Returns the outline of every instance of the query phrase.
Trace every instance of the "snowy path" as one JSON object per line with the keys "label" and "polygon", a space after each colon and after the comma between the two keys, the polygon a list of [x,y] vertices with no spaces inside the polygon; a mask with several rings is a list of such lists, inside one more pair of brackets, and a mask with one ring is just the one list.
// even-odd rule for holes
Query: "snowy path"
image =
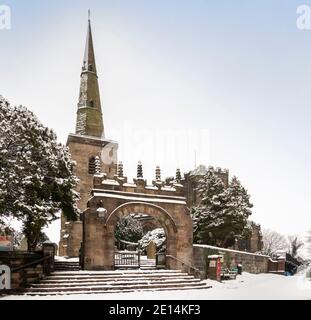
{"label": "snowy path", "polygon": [[42,297],[9,296],[1,299],[13,300],[20,299],[28,299],[32,300],[36,299],[70,300],[76,299],[83,300],[155,300],[159,299],[166,300],[207,300],[230,299],[254,300],[258,299],[277,300],[306,299],[311,300],[311,281],[306,279],[304,275],[300,274],[292,277],[287,277],[279,275],[267,274],[259,274],[257,275],[245,273],[241,276],[238,276],[236,280],[232,280],[221,283],[213,281],[207,280],[208,283],[214,287],[210,289],[177,291],[140,292],[126,293],[78,295]]}

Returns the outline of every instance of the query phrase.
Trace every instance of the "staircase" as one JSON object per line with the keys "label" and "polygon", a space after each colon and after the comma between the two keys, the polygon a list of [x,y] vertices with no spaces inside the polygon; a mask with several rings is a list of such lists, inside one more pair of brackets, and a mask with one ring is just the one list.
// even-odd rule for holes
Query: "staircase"
{"label": "staircase", "polygon": [[80,266],[78,261],[57,261],[57,259],[54,263],[54,267],[55,271],[78,271],[80,270]]}
{"label": "staircase", "polygon": [[31,287],[24,290],[23,294],[33,296],[61,295],[84,294],[97,294],[140,291],[181,290],[206,289],[211,287],[203,281],[180,271],[172,270],[120,270],[116,271],[55,271],[52,275],[47,277],[38,284],[33,284]]}

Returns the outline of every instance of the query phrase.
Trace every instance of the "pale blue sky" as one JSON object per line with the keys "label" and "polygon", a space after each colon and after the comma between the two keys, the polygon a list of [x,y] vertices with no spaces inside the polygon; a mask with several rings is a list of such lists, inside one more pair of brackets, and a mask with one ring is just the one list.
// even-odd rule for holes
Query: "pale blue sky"
{"label": "pale blue sky", "polygon": [[87,9],[91,7],[93,31],[106,133],[106,137],[120,142],[119,158],[125,163],[125,172],[131,177],[135,174],[137,161],[142,159],[147,179],[153,178],[155,165],[162,166],[163,176],[172,175],[178,165],[184,172],[194,167],[194,149],[197,153],[197,163],[230,168],[230,173],[238,176],[251,193],[254,206],[253,220],[282,233],[302,233],[311,228],[310,154],[311,54],[311,31],[299,31],[296,26],[298,4],[311,4],[311,0],[301,1],[266,0],[250,1],[165,0],[37,1],[8,1],[0,0],[0,4],[8,4],[12,10],[12,29],[8,31],[0,30],[0,92],[14,104],[24,104],[34,111],[45,125],[54,128],[60,140],[65,144],[68,133],[74,131],[75,116],[79,87],[79,79],[86,33]]}

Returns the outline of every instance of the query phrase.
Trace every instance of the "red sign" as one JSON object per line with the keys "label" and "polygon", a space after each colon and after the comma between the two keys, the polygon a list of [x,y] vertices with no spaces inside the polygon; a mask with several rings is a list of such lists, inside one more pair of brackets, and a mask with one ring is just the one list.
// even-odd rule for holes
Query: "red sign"
{"label": "red sign", "polygon": [[221,260],[219,257],[217,260],[217,280],[220,280],[221,278]]}

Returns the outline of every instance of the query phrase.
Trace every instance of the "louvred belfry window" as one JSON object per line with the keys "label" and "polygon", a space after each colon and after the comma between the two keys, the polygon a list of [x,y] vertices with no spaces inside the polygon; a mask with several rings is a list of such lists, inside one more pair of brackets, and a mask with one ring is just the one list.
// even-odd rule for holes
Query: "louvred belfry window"
{"label": "louvred belfry window", "polygon": [[96,168],[95,158],[93,155],[91,158],[90,156],[89,163],[89,169],[88,167],[89,174],[95,174]]}

